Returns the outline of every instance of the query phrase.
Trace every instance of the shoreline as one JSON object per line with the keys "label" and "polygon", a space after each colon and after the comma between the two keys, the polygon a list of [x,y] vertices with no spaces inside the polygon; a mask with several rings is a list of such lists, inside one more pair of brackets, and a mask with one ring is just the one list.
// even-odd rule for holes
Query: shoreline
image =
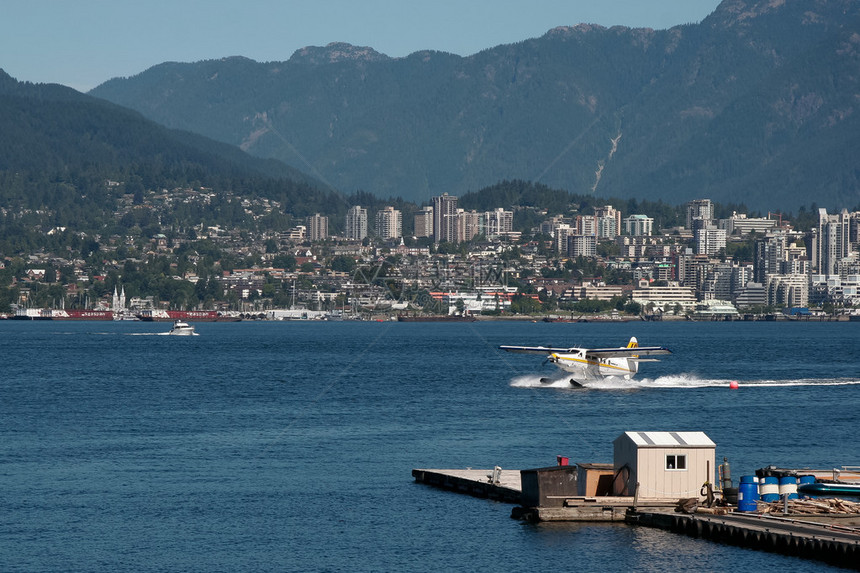
{"label": "shoreline", "polygon": [[[441,315],[439,320],[428,320],[422,322],[438,322],[442,323],[455,322],[493,322],[497,321],[520,322],[573,323],[584,323],[607,324],[611,323],[624,324],[632,322],[854,322],[860,322],[860,315],[801,315],[791,316],[780,313],[765,315],[742,314],[737,316],[716,316],[704,318],[696,318],[683,315],[665,315],[655,318],[640,316],[577,315],[569,317],[557,315],[471,315],[474,321],[458,320],[447,320]],[[384,322],[397,322],[397,318],[389,313],[370,314],[365,318],[332,319],[314,318],[280,318],[254,317],[238,318],[234,317],[214,319],[208,318],[183,318],[187,321],[220,322],[298,322],[340,322],[345,321]],[[63,317],[29,316],[23,317],[12,314],[0,314],[0,321],[23,322],[163,322],[165,320],[116,319],[96,316],[71,318]]]}

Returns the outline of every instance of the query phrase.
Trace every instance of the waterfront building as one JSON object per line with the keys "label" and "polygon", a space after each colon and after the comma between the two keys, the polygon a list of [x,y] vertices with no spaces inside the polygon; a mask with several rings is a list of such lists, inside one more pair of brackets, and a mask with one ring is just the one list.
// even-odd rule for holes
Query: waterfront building
{"label": "waterfront building", "polygon": [[701,300],[706,301],[712,300],[721,301],[731,300],[733,292],[734,266],[732,262],[722,262],[711,265],[706,278],[703,282],[701,289]]}
{"label": "waterfront building", "polygon": [[308,224],[307,226],[309,238],[312,242],[326,239],[329,235],[328,220],[328,216],[322,216],[318,213],[308,217]]}
{"label": "waterfront building", "polygon": [[818,305],[826,303],[831,303],[844,306],[855,306],[860,305],[860,274],[853,274],[842,277],[833,275],[829,276],[814,274],[810,276],[810,304]]}
{"label": "waterfront building", "polygon": [[590,284],[585,284],[578,287],[573,287],[573,296],[575,300],[591,299],[594,300],[609,301],[616,297],[624,297],[624,288],[620,285]]}
{"label": "waterfront building", "polygon": [[376,231],[378,236],[385,240],[396,239],[402,237],[402,212],[391,206],[387,206],[382,210],[377,212],[376,217]]}
{"label": "waterfront building", "polygon": [[458,198],[445,193],[440,196],[436,196],[432,198],[433,208],[433,235],[435,243],[446,242],[457,242],[458,236],[458,220],[457,216],[458,202]]}
{"label": "waterfront building", "polygon": [[368,219],[367,210],[358,206],[354,206],[347,212],[345,224],[345,237],[348,239],[361,240],[367,237]]}
{"label": "waterfront building", "polygon": [[753,282],[749,282],[737,291],[734,300],[736,307],[741,308],[762,307],[768,305],[768,299],[766,287],[761,283]]}
{"label": "waterfront building", "polygon": [[694,290],[692,288],[681,286],[676,282],[669,282],[667,286],[651,286],[647,280],[641,280],[638,287],[632,291],[632,300],[644,306],[651,305],[655,308],[662,309],[664,312],[672,310],[676,305],[680,305],[685,311],[694,308],[697,300]]}
{"label": "waterfront building", "polygon": [[776,274],[767,276],[767,282],[765,285],[767,292],[769,305],[791,308],[798,307],[807,307],[809,304],[809,277],[806,275],[791,275]]}
{"label": "waterfront building", "polygon": [[433,207],[429,206],[423,206],[414,216],[414,237],[433,237]]}
{"label": "waterfront building", "polygon": [[696,305],[693,317],[698,320],[731,320],[737,318],[739,314],[737,309],[730,301],[713,299],[701,302]]}
{"label": "waterfront building", "polygon": [[653,218],[647,216],[643,214],[634,214],[624,219],[624,227],[626,235],[637,236],[651,236],[653,231]]}
{"label": "waterfront building", "polygon": [[743,287],[754,280],[754,268],[751,263],[735,265],[732,270],[732,300],[734,300]]}
{"label": "waterfront building", "polygon": [[479,314],[485,311],[505,311],[510,309],[512,298],[517,292],[509,287],[497,286],[495,287],[484,287],[468,292],[430,292],[431,296],[447,306],[447,314],[456,314],[459,305],[466,314]]}
{"label": "waterfront building", "polygon": [[612,494],[618,496],[635,496],[641,498],[685,498],[698,496],[701,490],[701,484],[713,479],[716,444],[703,432],[640,432],[625,432],[614,440]]}

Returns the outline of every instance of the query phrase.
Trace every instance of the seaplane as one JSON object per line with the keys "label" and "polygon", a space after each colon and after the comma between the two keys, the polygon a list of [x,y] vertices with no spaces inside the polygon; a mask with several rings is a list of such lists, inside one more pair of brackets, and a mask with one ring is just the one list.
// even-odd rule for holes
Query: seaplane
{"label": "seaplane", "polygon": [[[561,379],[570,375],[570,384],[576,387],[585,387],[592,382],[613,378],[629,381],[638,371],[639,362],[657,362],[657,359],[642,357],[647,356],[672,354],[668,348],[654,346],[639,346],[636,337],[631,337],[626,347],[589,349],[579,347],[563,348],[536,346],[538,347],[518,346],[500,346],[501,350],[516,353],[538,354],[545,355],[547,360],[566,373]],[[554,382],[561,378],[541,378],[542,383]]]}

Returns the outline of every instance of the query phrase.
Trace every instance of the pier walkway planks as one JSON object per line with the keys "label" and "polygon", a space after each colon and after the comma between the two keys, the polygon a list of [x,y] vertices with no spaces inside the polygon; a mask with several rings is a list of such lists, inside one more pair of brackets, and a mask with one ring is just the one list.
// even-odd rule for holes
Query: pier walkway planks
{"label": "pier walkway planks", "polygon": [[721,516],[702,514],[688,515],[639,512],[629,514],[628,523],[663,529],[677,533],[723,543],[827,562],[832,565],[860,570],[860,529],[826,523],[820,523],[761,515],[732,514]]}

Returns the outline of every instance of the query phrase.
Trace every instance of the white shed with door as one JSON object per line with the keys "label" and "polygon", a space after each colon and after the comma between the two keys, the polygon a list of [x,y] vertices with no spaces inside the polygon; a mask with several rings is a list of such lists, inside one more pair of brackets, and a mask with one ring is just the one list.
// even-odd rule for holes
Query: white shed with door
{"label": "white shed with door", "polygon": [[715,469],[715,444],[704,432],[629,432],[622,433],[614,442],[614,463],[615,477],[613,485],[613,495],[632,496],[636,494],[636,484],[639,484],[638,498],[682,498],[699,497],[703,483],[712,481]]}

